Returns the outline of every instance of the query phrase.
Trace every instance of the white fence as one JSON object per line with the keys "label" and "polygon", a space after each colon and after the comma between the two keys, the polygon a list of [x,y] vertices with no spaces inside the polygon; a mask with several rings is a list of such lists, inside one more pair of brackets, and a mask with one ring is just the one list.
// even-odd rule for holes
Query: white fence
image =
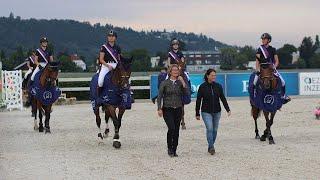
{"label": "white fence", "polygon": [[6,106],[9,110],[15,109],[19,109],[21,110],[23,109],[22,94],[22,86],[21,88],[22,80],[22,74],[21,70],[16,70],[18,71],[2,71],[2,99],[3,99]]}
{"label": "white fence", "polygon": [[[59,82],[90,82],[92,78],[90,77],[87,77],[83,78],[59,78]],[[90,89],[90,87],[61,87],[63,88],[59,88],[64,92],[81,91],[89,91]],[[148,76],[138,76],[134,77],[132,77],[131,76],[130,81],[141,81],[150,80],[150,77]],[[150,90],[150,86],[131,86],[131,89],[136,90]]]}

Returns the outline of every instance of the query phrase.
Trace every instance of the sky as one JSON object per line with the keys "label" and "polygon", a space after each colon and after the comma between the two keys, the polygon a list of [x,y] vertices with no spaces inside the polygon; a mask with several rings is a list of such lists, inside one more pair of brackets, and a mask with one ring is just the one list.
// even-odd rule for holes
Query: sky
{"label": "sky", "polygon": [[122,27],[130,27],[136,30],[162,30],[201,33],[227,44],[240,46],[249,45],[256,47],[260,44],[260,37],[262,33],[269,32],[273,37],[273,46],[280,47],[286,43],[294,44],[295,46],[299,46],[304,36],[310,36],[314,38],[316,34],[320,34],[320,0],[216,0],[113,0],[41,0],[0,0],[0,16],[9,16],[10,12],[13,12],[15,16],[20,16],[24,19],[32,18],[41,19],[71,19],[81,21],[88,21],[93,24],[96,23],[106,24],[107,23]]}

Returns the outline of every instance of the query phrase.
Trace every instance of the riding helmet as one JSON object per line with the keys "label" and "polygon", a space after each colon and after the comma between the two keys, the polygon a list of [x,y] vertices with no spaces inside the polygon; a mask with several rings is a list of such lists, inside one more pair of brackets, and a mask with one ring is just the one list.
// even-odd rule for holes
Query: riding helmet
{"label": "riding helmet", "polygon": [[111,30],[107,32],[107,35],[110,36],[115,36],[117,39],[117,33],[113,30]]}
{"label": "riding helmet", "polygon": [[48,42],[48,41],[47,37],[43,37],[40,39],[40,43],[44,42]]}
{"label": "riding helmet", "polygon": [[174,39],[171,41],[171,45],[175,45],[175,44],[179,45],[179,40],[178,39]]}
{"label": "riding helmet", "polygon": [[271,43],[272,38],[270,34],[268,33],[264,33],[261,35],[261,39],[268,39]]}

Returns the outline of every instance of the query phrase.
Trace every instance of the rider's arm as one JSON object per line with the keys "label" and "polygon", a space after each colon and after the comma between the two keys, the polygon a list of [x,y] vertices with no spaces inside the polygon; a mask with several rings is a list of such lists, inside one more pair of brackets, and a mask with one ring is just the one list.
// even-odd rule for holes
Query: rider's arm
{"label": "rider's arm", "polygon": [[260,63],[258,59],[259,57],[260,59],[260,54],[256,54],[256,71],[260,71]]}
{"label": "rider's arm", "polygon": [[28,69],[32,69],[32,66],[31,68],[30,63],[31,62],[27,61],[27,65]]}
{"label": "rider's arm", "polygon": [[108,64],[106,63],[104,59],[105,53],[104,52],[100,52],[99,58],[99,62],[110,69],[113,68]]}
{"label": "rider's arm", "polygon": [[53,56],[52,55],[48,58],[50,58],[50,62],[54,61],[53,60]]}
{"label": "rider's arm", "polygon": [[38,57],[36,54],[34,61],[37,66],[39,66]]}
{"label": "rider's arm", "polygon": [[275,65],[276,69],[279,65],[279,60],[278,55],[274,55]]}
{"label": "rider's arm", "polygon": [[169,56],[167,60],[167,64],[168,68],[169,68],[171,64],[170,65],[170,60]]}

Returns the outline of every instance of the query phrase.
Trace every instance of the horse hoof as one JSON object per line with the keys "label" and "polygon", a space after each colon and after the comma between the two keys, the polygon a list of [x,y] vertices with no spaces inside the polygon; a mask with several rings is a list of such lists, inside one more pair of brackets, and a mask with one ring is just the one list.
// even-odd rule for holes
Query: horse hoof
{"label": "horse hoof", "polygon": [[106,129],[104,133],[104,138],[107,138],[109,134],[109,129]]}
{"label": "horse hoof", "polygon": [[261,135],[260,141],[266,141],[266,136],[264,134],[262,137]]}
{"label": "horse hoof", "polygon": [[186,130],[186,126],[184,125],[182,125],[182,130]]}
{"label": "horse hoof", "polygon": [[102,140],[103,140],[103,137],[101,133],[98,133],[98,138]]}
{"label": "horse hoof", "polygon": [[256,135],[255,139],[260,139],[260,136],[258,135]]}
{"label": "horse hoof", "polygon": [[35,131],[39,130],[39,125],[38,127],[37,123],[34,124],[34,129]]}
{"label": "horse hoof", "polygon": [[113,145],[114,148],[119,149],[121,147],[121,143],[117,140],[114,140]]}
{"label": "horse hoof", "polygon": [[269,143],[270,145],[275,144],[274,140],[269,140]]}
{"label": "horse hoof", "polygon": [[39,132],[43,132],[44,130],[43,126],[40,126],[39,128]]}
{"label": "horse hoof", "polygon": [[45,128],[45,134],[50,133],[51,133],[50,128]]}

